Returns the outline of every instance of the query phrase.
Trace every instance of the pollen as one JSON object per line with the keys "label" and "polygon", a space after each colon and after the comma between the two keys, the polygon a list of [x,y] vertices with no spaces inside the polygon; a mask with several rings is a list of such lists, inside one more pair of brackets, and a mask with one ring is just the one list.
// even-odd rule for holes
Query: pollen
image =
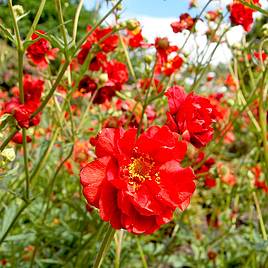
{"label": "pollen", "polygon": [[140,157],[135,158],[131,158],[131,162],[127,167],[129,180],[128,183],[133,186],[135,190],[140,187],[141,184],[147,180],[154,180],[158,185],[160,182],[159,172],[155,172],[155,162],[149,157],[140,156]]}

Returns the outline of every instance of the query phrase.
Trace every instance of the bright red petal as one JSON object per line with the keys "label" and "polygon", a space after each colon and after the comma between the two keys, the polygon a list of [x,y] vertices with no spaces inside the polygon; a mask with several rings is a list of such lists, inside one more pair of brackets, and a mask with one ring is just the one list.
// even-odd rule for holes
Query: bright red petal
{"label": "bright red petal", "polygon": [[86,165],[80,172],[80,181],[84,188],[83,192],[85,197],[92,206],[96,203],[97,197],[99,193],[101,184],[105,180],[106,176],[106,168],[108,164],[108,162],[112,159],[109,157],[105,157],[97,159],[96,160]]}
{"label": "bright red petal", "polygon": [[179,86],[175,86],[170,88],[169,88],[165,94],[166,95],[168,99],[168,103],[170,111],[171,114],[175,114],[178,110],[180,106],[184,101],[185,100],[187,95],[186,94],[183,87]]}

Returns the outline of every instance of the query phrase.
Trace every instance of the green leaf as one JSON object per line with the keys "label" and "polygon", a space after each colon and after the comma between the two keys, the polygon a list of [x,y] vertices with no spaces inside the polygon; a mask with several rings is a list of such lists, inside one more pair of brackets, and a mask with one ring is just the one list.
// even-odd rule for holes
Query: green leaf
{"label": "green leaf", "polygon": [[0,237],[7,231],[11,224],[13,220],[16,215],[17,205],[16,207],[15,201],[8,206],[5,207],[5,212],[2,225],[1,235]]}
{"label": "green leaf", "polygon": [[14,42],[14,38],[10,31],[5,27],[1,24],[0,25],[0,32],[2,31],[4,35],[4,37],[9,39],[13,44]]}

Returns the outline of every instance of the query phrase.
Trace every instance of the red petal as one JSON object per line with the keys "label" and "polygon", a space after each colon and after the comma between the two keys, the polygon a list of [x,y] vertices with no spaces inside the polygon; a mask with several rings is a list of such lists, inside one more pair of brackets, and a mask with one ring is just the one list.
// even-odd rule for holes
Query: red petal
{"label": "red petal", "polygon": [[170,112],[168,112],[166,113],[167,119],[166,124],[170,129],[171,131],[178,132],[178,127],[175,120],[174,119]]}
{"label": "red petal", "polygon": [[116,142],[119,140],[120,136],[122,136],[123,129],[105,128],[99,133],[96,144],[96,154],[98,157],[109,156],[114,156],[117,152],[118,151]]}
{"label": "red petal", "polygon": [[168,103],[170,111],[171,114],[175,114],[178,110],[180,106],[184,101],[187,95],[186,94],[183,87],[179,86],[176,86],[169,88],[165,94],[166,95],[168,99]]}
{"label": "red petal", "polygon": [[84,195],[90,204],[95,204],[99,191],[99,189],[103,181],[105,180],[106,176],[106,171],[108,163],[111,159],[110,157],[102,157],[104,158],[97,159],[94,161],[86,165],[80,172],[80,183],[85,187],[84,190]]}
{"label": "red petal", "polygon": [[168,201],[172,200],[181,210],[185,209],[189,202],[189,199],[192,195],[195,189],[195,185],[194,181],[193,181],[195,177],[193,172],[191,168],[182,168],[177,161],[172,160],[164,164],[160,167],[160,179],[161,177],[160,183],[161,193],[160,191],[159,196],[164,198],[168,196],[170,197],[170,200],[166,199]]}
{"label": "red petal", "polygon": [[124,133],[123,137],[119,140],[118,144],[120,148],[121,152],[127,156],[130,156],[134,147],[135,147],[137,131],[137,129],[130,129]]}
{"label": "red petal", "polygon": [[177,141],[175,144],[175,146],[171,147],[164,146],[160,148],[154,157],[155,160],[161,163],[164,163],[168,161],[173,160],[182,161],[184,158],[187,150],[187,146],[186,142],[180,141],[182,142]]}
{"label": "red petal", "polygon": [[166,126],[161,127],[161,128],[157,126],[152,126],[140,136],[137,142],[137,146],[141,152],[154,156],[161,147],[175,147],[176,142],[178,138],[178,135],[170,131],[170,129]]}
{"label": "red petal", "polygon": [[117,190],[109,183],[108,183],[103,186],[100,197],[99,204],[100,212],[99,210],[100,216],[104,221],[109,221],[113,228],[118,229],[122,228],[121,221],[121,213],[117,206]]}

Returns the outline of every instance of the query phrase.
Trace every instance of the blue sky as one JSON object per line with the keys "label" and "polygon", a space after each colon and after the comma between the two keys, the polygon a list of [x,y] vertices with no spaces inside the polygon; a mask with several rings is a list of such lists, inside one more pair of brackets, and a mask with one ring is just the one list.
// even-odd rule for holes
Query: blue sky
{"label": "blue sky", "polygon": [[[128,17],[137,15],[142,16],[142,15],[147,16],[159,17],[163,18],[172,17],[178,17],[180,13],[187,12],[189,1],[187,0],[123,0],[124,16]],[[96,2],[96,0],[92,1],[88,0],[90,1],[85,1],[85,6],[88,7],[93,7]],[[104,7],[103,11],[107,9],[105,8]],[[104,6],[106,6],[105,3]]]}

